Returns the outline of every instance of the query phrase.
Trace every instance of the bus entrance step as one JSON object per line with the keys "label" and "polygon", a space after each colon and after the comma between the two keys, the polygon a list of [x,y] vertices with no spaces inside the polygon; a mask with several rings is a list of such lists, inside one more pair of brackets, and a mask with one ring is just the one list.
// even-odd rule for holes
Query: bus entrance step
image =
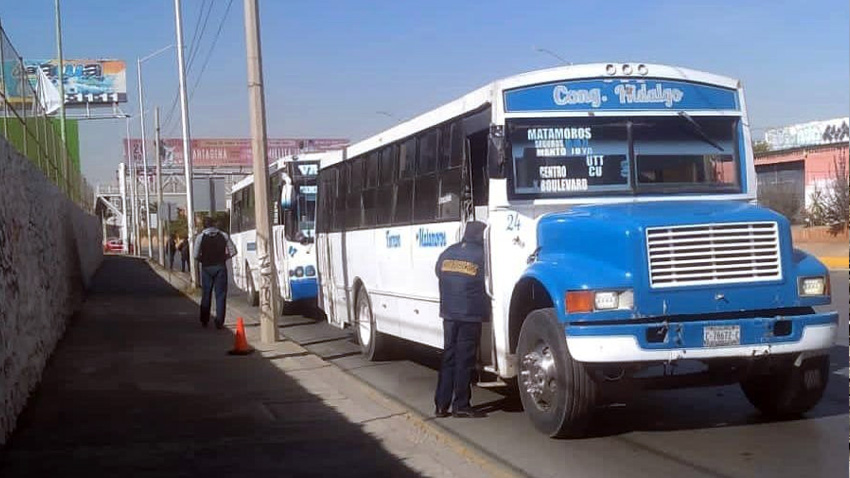
{"label": "bus entrance step", "polygon": [[480,381],[476,383],[476,386],[480,388],[501,388],[506,387],[509,385],[500,379],[498,378],[492,381]]}

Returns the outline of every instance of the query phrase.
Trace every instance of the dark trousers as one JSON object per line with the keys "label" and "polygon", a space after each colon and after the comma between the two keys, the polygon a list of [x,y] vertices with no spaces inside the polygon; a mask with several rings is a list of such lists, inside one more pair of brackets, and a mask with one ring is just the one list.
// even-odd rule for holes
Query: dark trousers
{"label": "dark trousers", "polygon": [[168,261],[168,265],[169,269],[173,269],[175,254],[174,252],[169,252],[167,253]]}
{"label": "dark trousers", "polygon": [[188,268],[189,269],[190,269],[189,264],[189,260],[188,255],[181,255],[181,272],[186,272]]}
{"label": "dark trousers", "polygon": [[202,297],[200,308],[200,319],[203,324],[209,323],[212,294],[214,289],[216,302],[216,317],[215,322],[218,327],[224,324],[226,308],[226,297],[228,286],[227,270],[226,265],[210,265],[201,267],[201,273]]}
{"label": "dark trousers", "polygon": [[476,353],[480,338],[482,323],[444,320],[443,324],[444,336],[444,348],[442,356],[442,362],[435,397],[436,408],[447,410],[451,403],[453,412],[470,408],[471,389],[470,384],[476,360]]}

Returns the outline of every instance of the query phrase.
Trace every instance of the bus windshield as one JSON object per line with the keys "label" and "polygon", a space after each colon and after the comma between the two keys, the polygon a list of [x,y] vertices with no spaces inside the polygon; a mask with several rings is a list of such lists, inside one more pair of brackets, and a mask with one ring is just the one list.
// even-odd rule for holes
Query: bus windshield
{"label": "bus windshield", "polygon": [[302,180],[297,186],[297,191],[295,209],[295,213],[297,220],[297,231],[307,237],[313,237],[315,233],[316,194],[317,187],[315,183],[315,179],[311,179],[308,184],[303,184],[308,181]]}
{"label": "bus windshield", "polygon": [[317,185],[317,178],[319,163],[314,161],[300,161],[287,163],[287,174],[291,180],[294,191],[293,203],[287,215],[285,233],[288,240],[301,242],[304,238],[313,238],[315,234],[315,224]]}
{"label": "bus windshield", "polygon": [[639,117],[619,118],[603,117],[575,118],[519,119],[508,121],[508,138],[510,142],[513,179],[512,196],[522,198],[554,198],[605,194],[712,193],[741,192],[738,144],[738,118],[722,117],[691,117],[683,113],[674,117]]}

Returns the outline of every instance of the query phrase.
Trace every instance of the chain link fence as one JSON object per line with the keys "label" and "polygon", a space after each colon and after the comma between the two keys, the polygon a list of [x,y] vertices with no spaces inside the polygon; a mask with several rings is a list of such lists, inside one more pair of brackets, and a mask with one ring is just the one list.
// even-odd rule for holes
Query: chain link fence
{"label": "chain link fence", "polygon": [[0,77],[0,96],[2,103],[0,110],[0,132],[16,150],[28,158],[55,184],[73,201],[86,211],[93,212],[94,200],[93,189],[73,164],[67,146],[62,142],[59,118],[48,115],[33,86],[22,59],[8,38],[4,30],[0,27],[0,63],[2,70]]}

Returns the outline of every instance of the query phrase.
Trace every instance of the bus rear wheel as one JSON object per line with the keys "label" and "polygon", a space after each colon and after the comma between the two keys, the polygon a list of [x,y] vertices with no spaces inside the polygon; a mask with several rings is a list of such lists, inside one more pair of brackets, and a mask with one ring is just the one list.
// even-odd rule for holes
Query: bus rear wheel
{"label": "bus rear wheel", "polygon": [[375,361],[385,359],[388,353],[388,337],[377,330],[376,323],[372,308],[371,303],[365,288],[361,288],[357,295],[355,313],[355,335],[360,346],[362,354],[370,361]]}
{"label": "bus rear wheel", "polygon": [[249,268],[246,266],[247,289],[246,300],[249,306],[255,307],[259,305],[259,293],[254,284],[253,277]]}
{"label": "bus rear wheel", "polygon": [[583,437],[590,421],[597,394],[597,385],[582,364],[572,359],[567,348],[563,326],[559,324],[553,308],[532,311],[523,323],[518,340],[517,354],[519,373],[517,380],[518,390],[523,407],[536,428],[551,437]]}
{"label": "bus rear wheel", "polygon": [[740,384],[745,395],[752,405],[765,415],[774,418],[785,418],[799,416],[813,408],[821,399],[825,391],[829,375],[829,356],[823,355],[804,359],[800,366],[796,366],[789,360],[788,364],[767,374],[750,376],[743,379]]}

